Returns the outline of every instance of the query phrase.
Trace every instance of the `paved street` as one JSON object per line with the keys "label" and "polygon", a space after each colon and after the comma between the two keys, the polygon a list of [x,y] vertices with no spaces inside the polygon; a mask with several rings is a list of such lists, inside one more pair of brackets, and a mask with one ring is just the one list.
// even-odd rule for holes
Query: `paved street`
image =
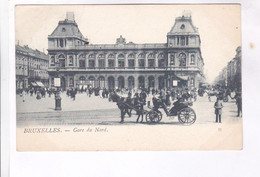
{"label": "paved street", "polygon": [[[48,125],[83,125],[87,124],[106,125],[118,125],[120,120],[120,112],[115,103],[102,98],[93,96],[90,98],[85,94],[77,94],[75,102],[64,94],[66,93],[61,93],[62,101],[62,111],[54,111],[55,103],[54,96],[50,97],[43,98],[39,100],[36,100],[35,95],[33,96],[26,95],[25,103],[22,101],[22,97],[17,96],[17,126]],[[194,104],[192,108],[195,110],[197,117],[195,124],[211,124],[215,123],[214,105],[215,97],[213,97],[210,103],[205,95],[204,97],[198,97],[198,100]],[[223,110],[222,121],[223,124],[239,122],[241,121],[241,118],[236,117],[237,114],[236,109],[236,105],[234,100],[231,100],[227,103],[223,103],[224,106]],[[178,119],[177,117],[167,117],[165,113],[163,113],[163,118],[159,124],[170,124],[174,125],[179,126]],[[135,124],[136,119],[135,110],[134,113],[130,119],[126,116],[124,125]],[[151,96],[147,99],[150,100]],[[141,125],[147,125],[146,123]]]}

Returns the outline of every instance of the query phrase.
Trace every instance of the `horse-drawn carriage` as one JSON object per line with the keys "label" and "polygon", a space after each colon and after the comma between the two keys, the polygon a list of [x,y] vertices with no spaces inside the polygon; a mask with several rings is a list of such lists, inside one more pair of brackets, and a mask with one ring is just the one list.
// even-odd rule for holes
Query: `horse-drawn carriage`
{"label": "horse-drawn carriage", "polygon": [[162,112],[158,109],[162,108],[167,116],[167,117],[178,116],[178,120],[181,124],[185,125],[189,125],[193,124],[196,120],[196,114],[194,110],[190,107],[194,104],[193,103],[189,101],[185,101],[180,99],[173,104],[174,106],[170,109],[168,109],[166,105],[161,99],[153,98],[153,103],[154,107],[149,107],[150,109],[146,114],[146,121],[149,123],[156,123],[161,121],[162,119]]}
{"label": "horse-drawn carriage", "polygon": [[123,119],[124,121],[124,115],[132,110],[134,110],[138,112],[142,111],[145,116],[146,120],[146,122],[151,123],[157,123],[161,121],[163,116],[162,112],[158,109],[163,109],[167,117],[178,116],[178,119],[181,124],[185,125],[189,125],[193,124],[196,120],[196,114],[194,110],[190,107],[194,104],[193,103],[189,101],[185,101],[182,99],[180,99],[174,103],[173,102],[173,107],[169,110],[166,105],[162,100],[157,98],[153,98],[153,107],[148,106],[148,110],[139,110],[139,109],[138,105],[135,105],[130,102],[125,98],[121,97],[115,93],[111,94],[110,98],[117,103],[118,106],[121,111],[121,123]]}

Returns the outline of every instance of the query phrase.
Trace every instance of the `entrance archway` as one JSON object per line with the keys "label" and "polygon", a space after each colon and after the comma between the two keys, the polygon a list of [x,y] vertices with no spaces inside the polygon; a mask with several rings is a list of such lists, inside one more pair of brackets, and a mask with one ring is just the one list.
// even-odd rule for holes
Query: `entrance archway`
{"label": "entrance archway", "polygon": [[119,77],[118,78],[118,88],[120,89],[124,88],[124,78],[125,77],[121,76]]}
{"label": "entrance archway", "polygon": [[65,89],[66,87],[66,81],[65,77],[61,77],[61,88]]}
{"label": "entrance archway", "polygon": [[128,88],[133,89],[135,87],[134,78],[133,76],[129,76],[128,79]]}
{"label": "entrance archway", "polygon": [[155,86],[155,78],[153,76],[149,76],[148,79],[149,82],[148,85],[149,88],[154,88]]}
{"label": "entrance archway", "polygon": [[91,88],[94,88],[95,86],[95,78],[92,76],[90,76],[89,79],[89,84]]}
{"label": "entrance archway", "polygon": [[114,77],[110,76],[109,78],[108,76],[108,88],[110,89],[114,89],[115,87],[115,81]]}
{"label": "entrance archway", "polygon": [[98,87],[103,88],[105,88],[105,78],[102,76],[101,75],[98,79]]}
{"label": "entrance archway", "polygon": [[138,79],[138,88],[145,88],[145,80],[144,76],[139,76]]}
{"label": "entrance archway", "polygon": [[161,76],[158,78],[159,88],[160,89],[164,89],[165,87],[165,80],[163,76]]}

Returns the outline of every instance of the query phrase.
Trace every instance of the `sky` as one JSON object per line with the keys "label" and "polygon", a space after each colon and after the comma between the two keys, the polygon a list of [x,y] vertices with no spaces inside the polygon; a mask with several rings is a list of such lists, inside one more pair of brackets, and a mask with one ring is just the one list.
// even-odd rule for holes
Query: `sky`
{"label": "sky", "polygon": [[234,58],[236,53],[235,51],[238,46],[241,46],[241,22],[240,5],[228,5],[21,5],[17,5],[15,11],[15,27],[16,45],[19,39],[19,45],[28,45],[32,48],[47,52],[48,44],[47,38],[54,30],[57,26],[59,21],[66,19],[66,12],[74,12],[76,21],[82,34],[89,39],[89,42],[93,44],[114,44],[117,38],[121,35],[125,38],[127,42],[142,43],[167,43],[167,38],[166,36],[174,24],[176,17],[182,16],[183,11],[191,11],[193,24],[198,27],[201,40],[201,50],[204,61],[204,72],[207,76],[209,83],[212,83],[221,70],[226,66],[228,62]]}

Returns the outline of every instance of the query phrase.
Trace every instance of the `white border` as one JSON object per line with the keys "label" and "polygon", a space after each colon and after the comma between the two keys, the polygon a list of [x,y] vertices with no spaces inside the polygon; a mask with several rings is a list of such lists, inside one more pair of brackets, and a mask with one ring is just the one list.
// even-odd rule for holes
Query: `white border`
{"label": "white border", "polygon": [[[169,176],[192,177],[190,176],[209,177],[213,176],[220,177],[231,176],[240,177],[253,177],[260,176],[259,166],[260,162],[260,156],[259,152],[260,146],[259,139],[260,121],[256,99],[259,100],[259,74],[260,58],[258,52],[260,38],[259,33],[259,15],[260,3],[256,0],[240,1],[230,0],[229,3],[242,3],[242,45],[243,79],[243,97],[244,151],[190,152],[106,152],[40,152],[42,153],[30,152],[22,153],[16,151],[16,137],[15,104],[15,78],[14,61],[7,59],[14,57],[14,4],[57,4],[61,3],[74,4],[96,3],[100,4],[109,2],[103,0],[98,2],[93,1],[77,0],[72,1],[66,0],[47,1],[35,0],[17,0],[15,1],[10,1],[9,11],[7,1],[1,7],[1,12],[6,16],[2,16],[3,24],[1,27],[1,39],[3,50],[1,54],[1,102],[2,132],[1,136],[2,140],[2,167],[1,174],[3,177],[7,176],[10,168],[10,177],[50,177],[55,176],[59,177],[72,176],[78,177],[113,176],[117,176],[121,177],[126,176],[132,177],[139,176]],[[186,1],[158,1],[154,0],[144,1],[135,1],[125,1],[124,3],[197,3],[215,3],[228,2],[223,0],[213,1],[196,1],[192,0]],[[255,48],[250,50],[249,46],[250,42],[254,43]],[[108,3],[122,3],[118,0],[115,0]],[[9,30],[8,27],[8,15],[9,17]],[[9,156],[9,146],[10,148],[10,159]],[[8,40],[10,45],[8,50]]]}

